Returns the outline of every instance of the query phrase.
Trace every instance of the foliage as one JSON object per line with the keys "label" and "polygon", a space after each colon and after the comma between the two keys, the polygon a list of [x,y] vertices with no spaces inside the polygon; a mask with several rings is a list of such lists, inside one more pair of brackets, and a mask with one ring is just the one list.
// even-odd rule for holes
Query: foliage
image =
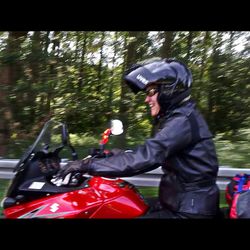
{"label": "foliage", "polygon": [[[33,32],[0,32],[0,81],[2,92],[0,99],[1,108],[0,113],[1,117],[0,128],[4,127],[7,131],[3,136],[22,140],[34,137],[40,130],[45,121],[53,117],[66,122],[71,133],[95,135],[100,133],[107,125],[111,118],[122,118],[126,128],[125,138],[121,138],[120,142],[125,139],[127,146],[134,144],[133,136],[140,142],[152,132],[151,119],[148,108],[144,102],[144,94],[133,95],[124,84],[122,79],[125,69],[135,62],[154,56],[168,55],[186,62],[193,72],[193,96],[214,134],[222,133],[227,136],[236,135],[240,129],[249,127],[250,112],[249,108],[250,75],[249,32],[238,32],[183,31],[167,32],[159,31],[155,32],[99,31],[35,31]],[[240,42],[242,46],[241,52],[236,50]],[[0,147],[6,146],[1,140]],[[172,49],[166,53],[165,49]]]}

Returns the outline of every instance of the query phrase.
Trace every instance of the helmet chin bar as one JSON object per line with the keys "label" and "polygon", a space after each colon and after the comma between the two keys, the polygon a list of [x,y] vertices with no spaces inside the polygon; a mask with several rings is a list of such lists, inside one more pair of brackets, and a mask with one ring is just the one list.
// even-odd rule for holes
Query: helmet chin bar
{"label": "helmet chin bar", "polygon": [[160,92],[157,98],[157,100],[159,104],[161,109],[160,110],[159,115],[163,115],[168,111],[175,107],[179,104],[186,98],[191,95],[191,90],[189,89],[187,89],[179,93],[175,92],[171,95],[170,96],[163,92]]}

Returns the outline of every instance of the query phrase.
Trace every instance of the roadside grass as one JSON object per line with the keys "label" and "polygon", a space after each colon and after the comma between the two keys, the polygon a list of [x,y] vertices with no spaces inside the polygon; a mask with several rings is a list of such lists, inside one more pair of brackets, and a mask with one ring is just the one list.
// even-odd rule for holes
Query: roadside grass
{"label": "roadside grass", "polygon": [[219,134],[215,137],[214,141],[215,143],[220,166],[228,166],[234,168],[250,168],[250,129],[242,129],[238,131],[237,135],[233,136],[225,136],[225,134]]}
{"label": "roadside grass", "polygon": [[250,142],[248,141],[239,141],[232,143],[231,141],[227,140],[218,140],[220,141],[215,141],[216,148],[220,166],[228,166],[234,168],[250,168]]}

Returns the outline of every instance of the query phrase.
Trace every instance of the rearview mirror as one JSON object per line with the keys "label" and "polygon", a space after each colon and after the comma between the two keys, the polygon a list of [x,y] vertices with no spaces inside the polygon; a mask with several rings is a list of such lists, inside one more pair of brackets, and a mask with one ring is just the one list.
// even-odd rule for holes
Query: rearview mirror
{"label": "rearview mirror", "polygon": [[110,130],[111,128],[111,133],[114,135],[119,135],[123,133],[123,125],[121,121],[117,119],[113,119],[115,120],[111,120],[111,126]]}

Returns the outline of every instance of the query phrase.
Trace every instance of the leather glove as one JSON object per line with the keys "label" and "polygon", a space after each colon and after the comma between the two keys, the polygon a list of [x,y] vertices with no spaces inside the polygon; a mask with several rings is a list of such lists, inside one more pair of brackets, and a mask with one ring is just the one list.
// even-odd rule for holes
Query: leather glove
{"label": "leather glove", "polygon": [[51,153],[45,153],[40,151],[36,153],[34,159],[38,159],[38,165],[42,173],[46,176],[51,176],[57,172],[60,168],[60,159],[56,154],[49,152]]}
{"label": "leather glove", "polygon": [[84,173],[88,172],[89,160],[77,160],[72,162],[71,162],[67,164],[60,169],[57,174],[57,177],[63,178],[69,174],[70,172],[71,174],[79,172]]}

